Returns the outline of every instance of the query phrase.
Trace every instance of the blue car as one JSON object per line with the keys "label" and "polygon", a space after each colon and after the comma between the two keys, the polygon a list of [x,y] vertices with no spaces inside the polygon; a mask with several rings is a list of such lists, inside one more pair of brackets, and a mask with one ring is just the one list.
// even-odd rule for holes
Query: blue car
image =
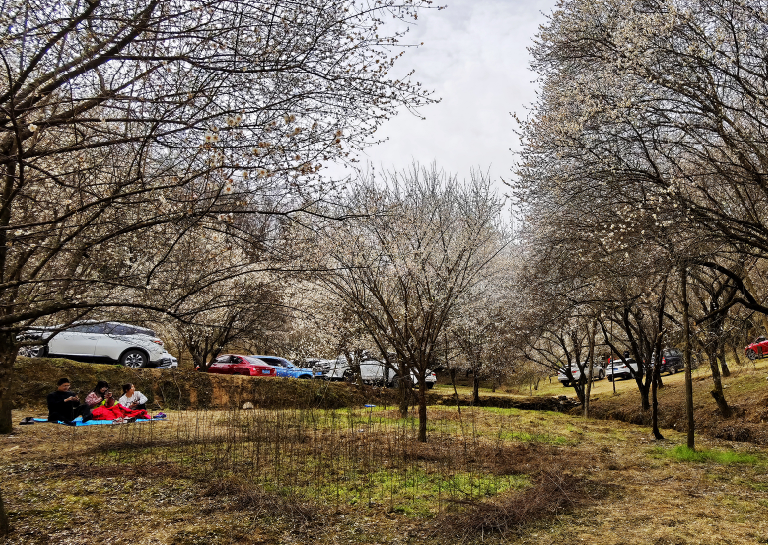
{"label": "blue car", "polygon": [[255,355],[257,356],[250,356],[256,358],[275,368],[277,377],[287,377],[305,379],[311,379],[315,376],[322,376],[321,372],[316,373],[310,368],[301,368],[296,366],[291,362],[284,358],[273,356]]}

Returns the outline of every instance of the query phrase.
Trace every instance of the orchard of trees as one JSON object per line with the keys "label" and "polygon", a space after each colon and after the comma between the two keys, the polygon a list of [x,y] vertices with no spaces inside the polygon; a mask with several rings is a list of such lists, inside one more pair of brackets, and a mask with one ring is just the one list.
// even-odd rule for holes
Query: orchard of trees
{"label": "orchard of trees", "polygon": [[[153,323],[203,370],[228,346],[278,350],[294,356],[345,354],[352,367],[370,349],[402,377],[414,374],[418,383],[418,441],[427,441],[426,372],[438,366],[473,371],[475,400],[480,379],[527,373],[540,377],[576,365],[583,376],[604,355],[647,363],[632,371],[642,409],[651,412],[657,439],[657,391],[663,384],[657,363],[665,347],[683,348],[688,391],[689,447],[695,444],[689,372],[700,362],[712,369],[712,398],[723,418],[732,415],[720,376],[728,375],[727,356],[738,358],[746,340],[764,331],[768,309],[768,147],[768,3],[715,0],[564,0],[534,38],[531,54],[541,93],[520,125],[522,144],[508,201],[481,172],[461,181],[432,165],[380,174],[360,168],[355,179],[338,181],[323,173],[330,164],[356,165],[356,152],[376,142],[376,130],[399,110],[414,111],[436,100],[401,67],[406,35],[383,23],[394,17],[406,25],[432,6],[430,0],[345,1],[242,0],[201,2],[110,0],[59,2],[12,0],[3,3],[0,96],[0,434],[12,431],[10,393],[22,331],[41,326],[66,327],[83,318]],[[583,378],[574,389],[587,415],[591,385]]]}
{"label": "orchard of trees", "polygon": [[[692,353],[709,366],[713,376],[712,395],[723,418],[731,415],[720,377],[729,373],[725,355],[732,352],[736,360],[749,337],[765,334],[766,210],[766,85],[768,49],[764,39],[768,6],[762,3],[709,0],[655,2],[587,1],[566,1],[551,16],[532,46],[532,65],[540,77],[542,92],[520,131],[524,144],[517,172],[516,197],[525,218],[526,305],[518,324],[534,334],[524,351],[548,366],[562,353],[582,366],[582,350],[600,340],[618,358],[626,349],[637,362],[659,361],[661,349],[672,344],[685,349],[688,390],[689,446],[694,446],[690,378]],[[635,375],[643,410],[653,410],[654,436],[662,437],[656,423],[656,393],[662,378],[641,365]]]}

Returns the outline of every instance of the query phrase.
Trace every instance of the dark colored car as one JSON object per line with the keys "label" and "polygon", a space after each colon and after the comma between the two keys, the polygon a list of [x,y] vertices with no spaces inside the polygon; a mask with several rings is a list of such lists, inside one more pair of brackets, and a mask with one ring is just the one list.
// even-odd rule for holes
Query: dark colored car
{"label": "dark colored car", "polygon": [[275,368],[256,358],[247,356],[226,354],[218,357],[215,361],[208,369],[208,373],[251,376],[270,377],[276,377],[276,372]]}
{"label": "dark colored car", "polygon": [[760,336],[752,343],[745,348],[745,354],[748,359],[753,360],[764,357],[768,352],[768,341],[764,336]]}
{"label": "dark colored car", "polygon": [[678,349],[671,348],[662,350],[662,359],[660,372],[667,372],[673,374],[684,368],[682,354]]}

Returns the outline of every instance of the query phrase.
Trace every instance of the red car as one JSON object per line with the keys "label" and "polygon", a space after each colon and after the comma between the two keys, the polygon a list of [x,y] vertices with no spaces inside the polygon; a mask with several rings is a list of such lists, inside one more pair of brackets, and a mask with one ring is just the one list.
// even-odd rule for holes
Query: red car
{"label": "red car", "polygon": [[257,358],[247,356],[226,354],[220,356],[208,368],[208,373],[227,374],[266,377],[276,377],[276,372],[275,368],[265,363]]}
{"label": "red car", "polygon": [[745,353],[746,357],[752,360],[763,357],[768,354],[768,341],[765,337],[759,336],[753,343],[749,345],[745,348]]}

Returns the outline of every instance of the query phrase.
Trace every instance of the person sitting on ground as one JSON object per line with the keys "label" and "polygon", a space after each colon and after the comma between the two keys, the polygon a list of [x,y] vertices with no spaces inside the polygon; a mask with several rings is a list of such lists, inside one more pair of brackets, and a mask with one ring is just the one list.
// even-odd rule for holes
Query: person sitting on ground
{"label": "person sitting on ground", "polygon": [[104,404],[105,397],[109,389],[109,384],[105,381],[99,380],[93,390],[88,394],[85,400],[91,410]]}
{"label": "person sitting on ground", "polygon": [[137,419],[144,419],[148,420],[152,418],[146,410],[141,409],[131,410],[116,402],[110,390],[105,393],[103,402],[93,410],[93,417],[97,420],[135,421]]}
{"label": "person sitting on ground", "polygon": [[48,418],[48,422],[64,422],[73,426],[73,421],[77,416],[81,416],[84,422],[94,418],[87,404],[80,404],[78,394],[69,391],[70,386],[70,382],[68,378],[60,378],[57,383],[57,389],[47,396],[47,401],[49,413]]}
{"label": "person sitting on ground", "polygon": [[146,403],[148,399],[144,394],[136,390],[134,384],[128,383],[122,385],[123,395],[119,400],[120,405],[132,410],[140,409],[146,409]]}

